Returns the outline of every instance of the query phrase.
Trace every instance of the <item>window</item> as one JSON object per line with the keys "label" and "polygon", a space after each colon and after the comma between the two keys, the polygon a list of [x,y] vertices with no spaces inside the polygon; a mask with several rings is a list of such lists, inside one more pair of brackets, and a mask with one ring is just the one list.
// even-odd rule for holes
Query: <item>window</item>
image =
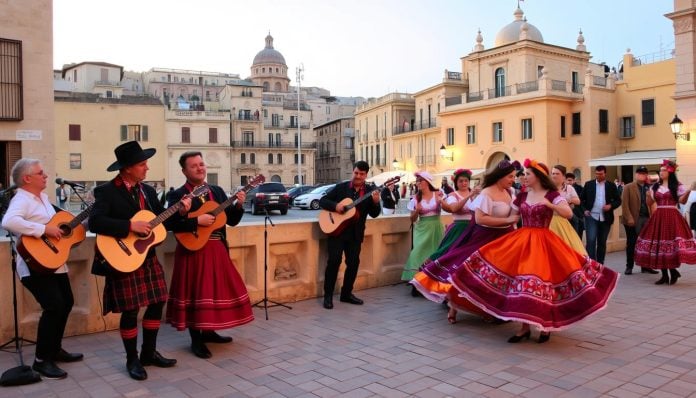
{"label": "window", "polygon": [[281,124],[279,122],[280,120],[279,115],[277,114],[272,114],[272,125],[273,127],[277,127]]}
{"label": "window", "polygon": [[293,128],[297,128],[298,126],[298,117],[296,116],[291,116],[290,119],[290,125],[289,127]]}
{"label": "window", "polygon": [[505,95],[505,70],[502,68],[497,68],[495,71],[495,97],[500,97]]}
{"label": "window", "polygon": [[529,119],[522,119],[521,124],[522,140],[529,140],[533,139],[533,128],[532,119],[528,118]]}
{"label": "window", "polygon": [[240,163],[242,164],[246,164],[246,153],[241,153],[240,156]]}
{"label": "window", "polygon": [[579,81],[579,74],[577,71],[573,71],[571,75],[571,85],[572,92],[577,93],[582,93],[582,86]]}
{"label": "window", "polygon": [[641,125],[644,126],[655,125],[655,99],[649,99],[641,101],[641,106],[642,120]]}
{"label": "window", "polygon": [[275,138],[276,136],[276,146],[281,146],[281,135],[280,133],[276,133]]}
{"label": "window", "polygon": [[247,147],[250,147],[254,145],[254,139],[253,132],[248,131],[244,131],[243,134],[243,145]]}
{"label": "window", "polygon": [[608,110],[604,109],[600,109],[599,112],[599,133],[607,133],[609,132],[608,127],[609,122],[608,119]]}
{"label": "window", "polygon": [[268,164],[273,164],[273,160],[274,160],[273,154],[270,154],[269,152],[268,157]]}
{"label": "window", "polygon": [[282,164],[282,154],[277,154],[277,162],[278,164]]}
{"label": "window", "polygon": [[476,143],[476,129],[475,125],[470,125],[466,127],[467,135],[467,145],[471,145]]}
{"label": "window", "polygon": [[22,72],[23,68],[22,61],[22,42],[14,40],[0,38],[0,99],[0,121],[19,121],[23,120],[23,81]]}
{"label": "window", "polygon": [[298,162],[298,155],[296,154],[294,154],[294,164],[297,164]]}
{"label": "window", "polygon": [[273,135],[272,133],[268,133],[268,146],[271,147],[273,146]]}
{"label": "window", "polygon": [[544,66],[542,65],[538,65],[537,68],[537,77],[540,78],[543,76],[543,72]]}
{"label": "window", "polygon": [[[120,140],[123,141],[135,140],[136,141],[148,141],[148,126],[144,125],[120,125]],[[183,134],[183,128],[182,130],[182,136]]]}
{"label": "window", "polygon": [[148,127],[147,125],[142,125],[141,128],[141,140],[145,142],[146,142],[149,140],[149,136]]}
{"label": "window", "polygon": [[209,128],[209,143],[218,143],[218,135],[217,128]]}
{"label": "window", "polygon": [[627,116],[620,119],[620,134],[619,138],[635,138],[635,121],[633,116]]}
{"label": "window", "polygon": [[255,153],[251,153],[249,157],[249,163],[251,164],[255,164]]}
{"label": "window", "polygon": [[70,169],[81,169],[81,154],[79,153],[71,153],[69,156],[69,161]]}
{"label": "window", "polygon": [[560,137],[562,138],[566,138],[566,118],[565,116],[561,116],[560,119]]}
{"label": "window", "polygon": [[72,141],[81,141],[81,125],[73,124],[69,124],[69,140]]}
{"label": "window", "polygon": [[306,160],[305,155],[306,154],[302,154],[301,157],[301,163],[304,164],[305,164],[305,158]]}
{"label": "window", "polygon": [[503,141],[503,126],[502,122],[494,122],[492,125],[492,140],[494,143]]}
{"label": "window", "polygon": [[184,143],[190,143],[190,128],[188,127],[182,127],[181,130],[181,142]]}
{"label": "window", "polygon": [[577,135],[581,134],[581,112],[577,112],[572,114],[572,133],[573,135]]}
{"label": "window", "polygon": [[113,98],[113,92],[111,90],[107,90],[105,94],[106,98]]}
{"label": "window", "polygon": [[449,146],[454,145],[455,137],[455,135],[454,128],[447,128],[447,144],[445,145]]}

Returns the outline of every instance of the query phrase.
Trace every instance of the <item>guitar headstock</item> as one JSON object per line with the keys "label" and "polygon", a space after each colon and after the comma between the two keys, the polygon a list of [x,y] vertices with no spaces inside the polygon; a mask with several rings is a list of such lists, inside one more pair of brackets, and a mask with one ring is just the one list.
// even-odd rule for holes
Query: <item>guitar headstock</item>
{"label": "guitar headstock", "polygon": [[192,197],[204,195],[208,193],[210,189],[208,185],[201,185],[193,189],[191,193],[186,196],[188,196]]}
{"label": "guitar headstock", "polygon": [[383,185],[386,186],[390,184],[395,184],[399,182],[401,178],[401,176],[394,176],[385,181]]}
{"label": "guitar headstock", "polygon": [[261,174],[255,176],[249,181],[248,181],[246,186],[241,190],[245,192],[265,182],[265,176]]}

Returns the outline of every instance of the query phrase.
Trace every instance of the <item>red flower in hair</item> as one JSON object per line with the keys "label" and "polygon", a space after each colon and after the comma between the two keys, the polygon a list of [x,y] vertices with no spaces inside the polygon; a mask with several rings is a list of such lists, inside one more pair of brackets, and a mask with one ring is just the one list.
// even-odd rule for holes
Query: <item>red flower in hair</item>
{"label": "red flower in hair", "polygon": [[673,161],[666,159],[662,161],[661,167],[665,167],[666,169],[669,173],[674,173],[678,167],[678,165]]}
{"label": "red flower in hair", "polygon": [[460,169],[455,170],[451,178],[452,181],[456,181],[456,178],[461,175],[463,174],[467,176],[468,179],[470,179],[472,175],[472,174],[471,170],[467,169],[460,168]]}

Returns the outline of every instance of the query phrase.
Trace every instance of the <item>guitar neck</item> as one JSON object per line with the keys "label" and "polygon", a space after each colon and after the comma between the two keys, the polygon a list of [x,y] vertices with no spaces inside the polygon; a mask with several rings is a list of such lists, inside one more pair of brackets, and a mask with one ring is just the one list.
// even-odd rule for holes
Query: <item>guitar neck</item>
{"label": "guitar neck", "polygon": [[[161,213],[151,221],[149,223],[150,227],[154,228],[172,216],[175,212],[179,211],[182,206],[181,200],[175,204],[171,206]],[[195,196],[202,195],[208,193],[209,189],[204,186],[198,188],[192,192],[183,196],[182,199],[186,198],[190,198]]]}
{"label": "guitar neck", "polygon": [[209,213],[215,216],[216,216],[222,212],[228,207],[236,205],[238,201],[236,197],[232,196],[223,202],[212,211]]}
{"label": "guitar neck", "polygon": [[71,229],[73,229],[83,222],[89,215],[91,210],[94,205],[94,203],[92,203],[84,210],[73,219],[68,225]]}
{"label": "guitar neck", "polygon": [[[346,207],[346,209],[350,209],[357,206],[359,204],[363,201],[371,197],[372,196],[367,194],[371,194],[374,190],[372,190],[368,192],[367,192],[361,197]],[[384,187],[383,185],[378,187],[375,190],[379,191],[381,191]]]}

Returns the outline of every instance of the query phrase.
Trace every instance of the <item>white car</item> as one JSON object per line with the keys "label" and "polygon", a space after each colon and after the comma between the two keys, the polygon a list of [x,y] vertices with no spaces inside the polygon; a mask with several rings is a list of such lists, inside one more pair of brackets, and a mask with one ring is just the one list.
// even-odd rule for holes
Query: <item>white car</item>
{"label": "white car", "polygon": [[317,210],[320,208],[319,201],[329,190],[333,188],[336,184],[329,185],[318,187],[311,191],[305,194],[299,196],[294,199],[293,206],[303,209],[308,209]]}

